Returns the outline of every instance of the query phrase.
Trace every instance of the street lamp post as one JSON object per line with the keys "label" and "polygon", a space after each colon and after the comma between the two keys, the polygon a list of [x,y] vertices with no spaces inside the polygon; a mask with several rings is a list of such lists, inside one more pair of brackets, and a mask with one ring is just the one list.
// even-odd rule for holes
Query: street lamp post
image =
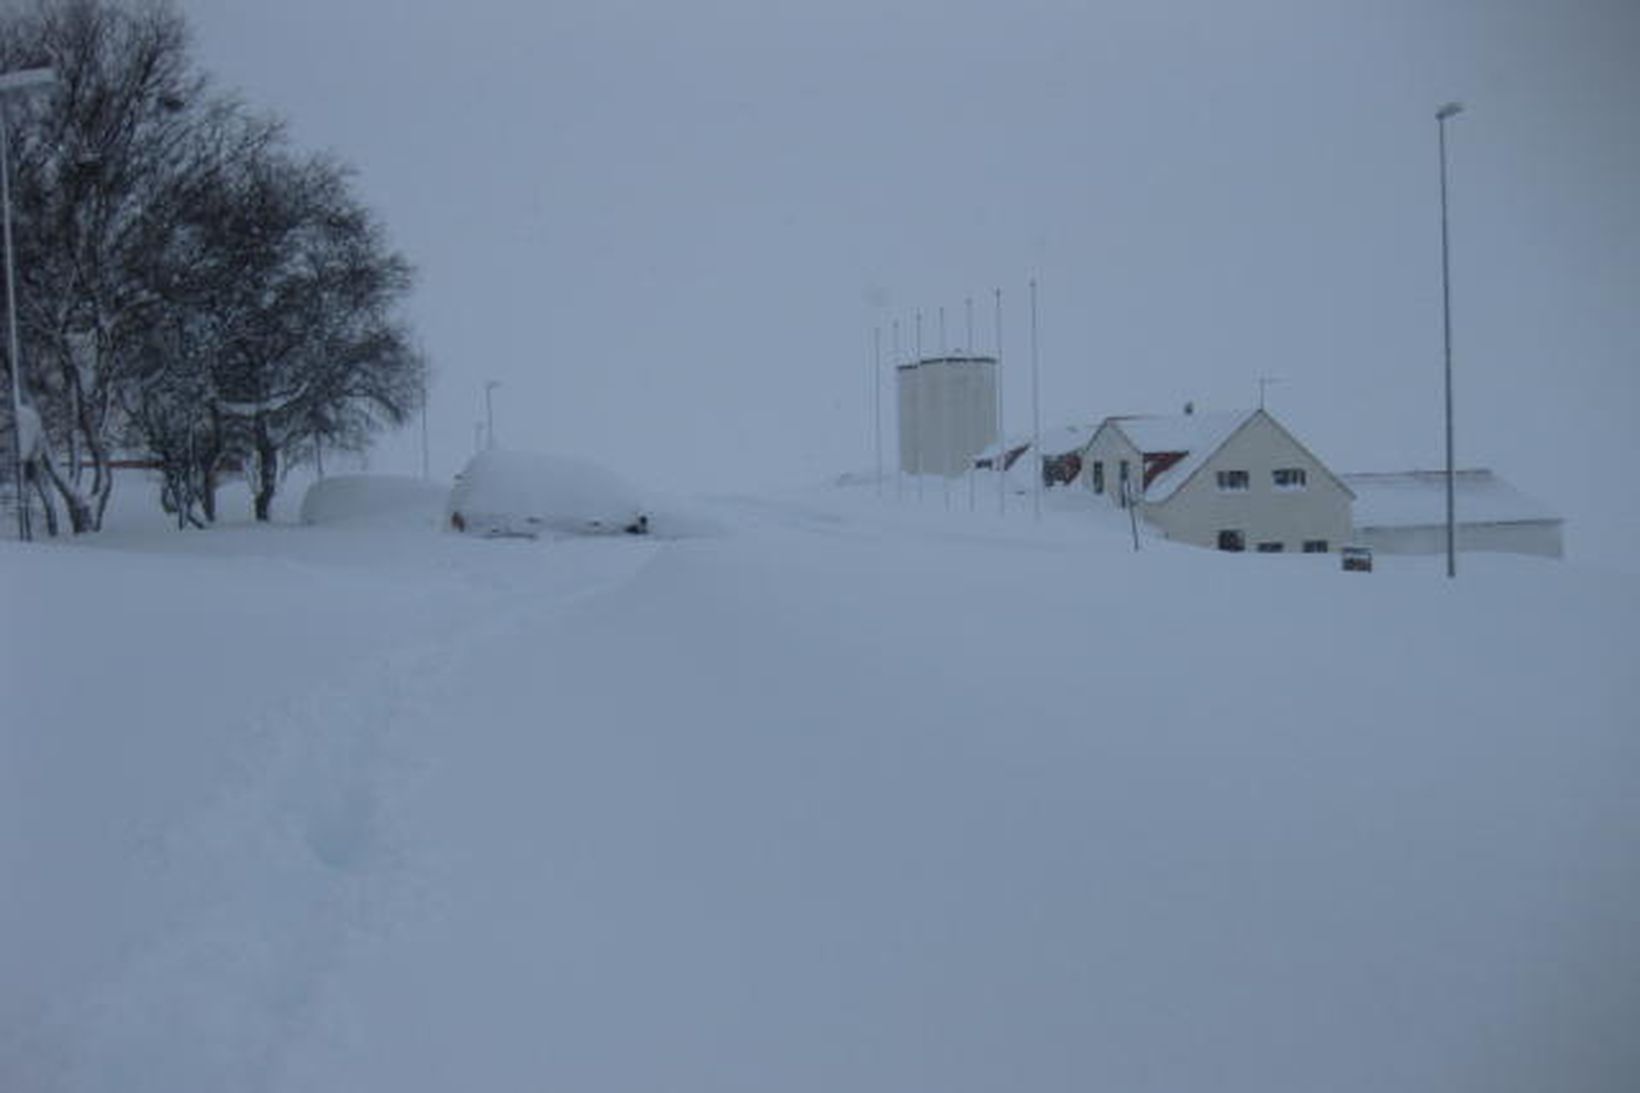
{"label": "street lamp post", "polygon": [[485,388],[486,418],[486,447],[492,450],[495,446],[495,436],[493,422],[493,413],[492,394],[493,390],[501,385],[499,381],[486,381]]}
{"label": "street lamp post", "polygon": [[11,385],[13,468],[17,507],[19,538],[26,541],[31,538],[27,498],[25,492],[22,441],[21,363],[16,310],[14,253],[13,246],[10,189],[9,137],[6,121],[5,100],[7,95],[45,89],[57,81],[52,68],[36,68],[0,74],[0,222],[3,226],[3,242],[8,320],[8,357]]}
{"label": "street lamp post", "polygon": [[1445,123],[1464,109],[1460,102],[1449,102],[1437,110],[1440,169],[1441,245],[1445,400],[1445,481],[1447,574],[1450,579],[1456,576],[1455,519],[1455,472],[1454,455],[1452,354],[1446,132]]}

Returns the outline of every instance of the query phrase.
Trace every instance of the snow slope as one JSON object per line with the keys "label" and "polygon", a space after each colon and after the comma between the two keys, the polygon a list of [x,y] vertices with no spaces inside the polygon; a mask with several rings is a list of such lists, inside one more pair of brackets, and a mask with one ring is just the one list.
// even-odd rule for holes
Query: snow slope
{"label": "snow slope", "polygon": [[281,528],[112,536],[87,546],[0,549],[10,707],[0,744],[0,1089],[573,1090],[1632,1090],[1639,1075],[1640,764],[1632,649],[1640,582],[1531,559],[1472,557],[1454,584],[1420,558],[1346,576],[1331,558],[1224,556],[1151,541],[1136,555],[1119,519],[1050,507],[1045,520],[875,502],[869,487],[717,501],[718,537],[688,540],[481,541],[429,532]]}

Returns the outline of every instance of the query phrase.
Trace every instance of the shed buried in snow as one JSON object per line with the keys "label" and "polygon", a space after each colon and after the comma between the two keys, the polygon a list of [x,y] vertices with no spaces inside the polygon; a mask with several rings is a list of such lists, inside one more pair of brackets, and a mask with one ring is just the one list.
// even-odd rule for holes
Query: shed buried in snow
{"label": "shed buried in snow", "polygon": [[[1383,473],[1356,473],[1341,475],[1356,496],[1353,515],[1355,540],[1381,553],[1440,554],[1446,550],[1445,471],[1407,471]],[[1563,519],[1485,468],[1458,471],[1454,479],[1457,547],[1460,551],[1501,552],[1559,558],[1563,556]]]}

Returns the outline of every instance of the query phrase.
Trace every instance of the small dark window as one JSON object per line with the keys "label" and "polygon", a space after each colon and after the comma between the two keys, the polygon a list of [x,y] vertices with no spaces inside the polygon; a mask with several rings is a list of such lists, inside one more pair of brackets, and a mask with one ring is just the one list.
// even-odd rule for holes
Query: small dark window
{"label": "small dark window", "polygon": [[1102,461],[1095,461],[1092,465],[1091,479],[1093,492],[1100,494],[1104,493],[1105,488],[1104,465]]}
{"label": "small dark window", "polygon": [[1275,488],[1282,490],[1300,490],[1305,488],[1307,483],[1307,476],[1304,468],[1278,468],[1272,471],[1272,477]]}
{"label": "small dark window", "polygon": [[1329,544],[1327,540],[1323,539],[1304,540],[1303,547],[1303,553],[1327,553],[1329,550]]}
{"label": "small dark window", "polygon": [[1227,470],[1217,472],[1216,476],[1218,489],[1222,491],[1245,491],[1249,489],[1249,473],[1245,470]]}
{"label": "small dark window", "polygon": [[1245,537],[1242,531],[1234,529],[1226,529],[1218,531],[1217,543],[1219,551],[1240,552],[1245,550]]}
{"label": "small dark window", "polygon": [[1267,541],[1258,543],[1257,548],[1257,552],[1262,553],[1280,553],[1284,552],[1284,543],[1277,541]]}

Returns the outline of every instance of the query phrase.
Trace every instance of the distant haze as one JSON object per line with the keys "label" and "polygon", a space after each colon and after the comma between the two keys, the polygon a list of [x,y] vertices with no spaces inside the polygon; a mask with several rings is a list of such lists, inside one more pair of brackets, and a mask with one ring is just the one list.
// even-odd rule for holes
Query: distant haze
{"label": "distant haze", "polygon": [[[486,379],[498,380],[496,433],[504,445],[574,452],[666,489],[720,491],[871,466],[870,330],[924,311],[924,348],[937,348],[936,308],[947,307],[947,344],[965,342],[963,298],[975,296],[980,348],[992,347],[991,289],[1005,290],[1004,368],[1010,431],[1027,429],[1025,283],[1040,279],[1044,424],[1128,413],[1251,406],[1266,374],[1270,408],[1340,471],[1439,466],[1441,341],[1435,107],[1456,98],[1469,107],[1450,124],[1459,463],[1490,466],[1567,514],[1571,555],[1640,567],[1640,494],[1629,477],[1640,443],[1640,6],[1629,0],[1319,3],[859,2],[398,3],[381,0],[187,0],[202,62],[253,103],[287,115],[302,146],[333,149],[360,169],[359,188],[421,271],[414,316],[437,373],[431,418],[434,474],[450,476],[471,452]],[[413,430],[382,445],[372,466],[414,473],[420,459]],[[893,452],[891,390],[884,381],[885,452]]]}

